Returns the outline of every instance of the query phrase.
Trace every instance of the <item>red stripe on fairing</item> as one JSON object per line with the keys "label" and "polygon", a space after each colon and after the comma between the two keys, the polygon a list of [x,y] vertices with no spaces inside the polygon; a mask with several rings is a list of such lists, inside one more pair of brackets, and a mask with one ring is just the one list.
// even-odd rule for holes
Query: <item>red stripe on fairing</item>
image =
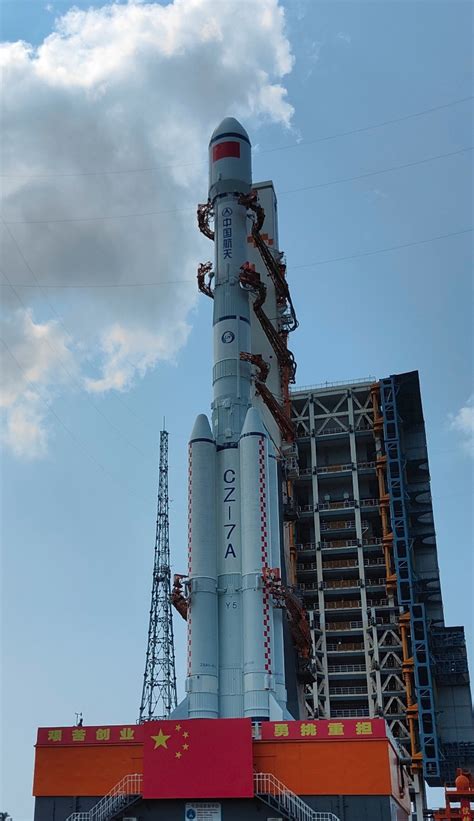
{"label": "red stripe on fairing", "polygon": [[212,152],[213,162],[220,160],[227,157],[240,158],[240,143],[236,141],[227,141],[213,146]]}

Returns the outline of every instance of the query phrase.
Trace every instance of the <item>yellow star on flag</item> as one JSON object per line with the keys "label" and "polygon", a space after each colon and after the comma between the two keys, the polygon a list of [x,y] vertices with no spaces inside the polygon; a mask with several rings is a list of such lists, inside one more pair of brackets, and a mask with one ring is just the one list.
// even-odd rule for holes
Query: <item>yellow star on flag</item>
{"label": "yellow star on flag", "polygon": [[180,754],[182,753],[178,751],[177,753],[176,751],[175,757],[179,759],[180,759],[182,754]]}
{"label": "yellow star on flag", "polygon": [[155,742],[154,750],[160,747],[167,749],[167,742],[171,735],[165,735],[160,728],[159,734],[151,737]]}

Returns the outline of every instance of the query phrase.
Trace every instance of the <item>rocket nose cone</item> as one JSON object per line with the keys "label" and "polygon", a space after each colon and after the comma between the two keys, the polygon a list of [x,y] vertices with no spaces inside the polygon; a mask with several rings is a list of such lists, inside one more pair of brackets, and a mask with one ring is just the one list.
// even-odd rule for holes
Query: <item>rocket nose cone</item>
{"label": "rocket nose cone", "polygon": [[250,140],[246,131],[236,118],[231,117],[227,117],[218,125],[212,134],[210,141],[211,143],[222,136],[229,135],[238,136],[250,144]]}
{"label": "rocket nose cone", "polygon": [[214,440],[209,422],[207,416],[204,414],[199,414],[196,419],[194,426],[191,433],[190,442],[199,439],[203,440],[207,440],[213,442]]}
{"label": "rocket nose cone", "polygon": [[266,432],[258,409],[254,407],[250,407],[247,412],[241,433],[241,439],[244,435],[253,434],[258,434],[266,436]]}

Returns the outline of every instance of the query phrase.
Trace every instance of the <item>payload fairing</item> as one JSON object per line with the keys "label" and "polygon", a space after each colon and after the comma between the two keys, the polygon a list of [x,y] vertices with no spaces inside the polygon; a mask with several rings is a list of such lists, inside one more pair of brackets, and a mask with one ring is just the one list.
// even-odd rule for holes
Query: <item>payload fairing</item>
{"label": "payload fairing", "polygon": [[215,260],[213,329],[214,341],[212,428],[205,414],[197,418],[189,443],[188,584],[188,673],[186,681],[187,696],[175,715],[186,715],[191,718],[246,717],[256,720],[277,719],[288,715],[286,708],[282,612],[275,607],[265,578],[270,568],[280,568],[280,526],[277,467],[274,449],[253,398],[251,364],[241,359],[241,352],[251,353],[250,292],[241,286],[241,267],[248,261],[248,209],[241,199],[252,191],[251,147],[248,135],[237,120],[227,117],[212,135],[209,148],[209,205],[214,215]]}

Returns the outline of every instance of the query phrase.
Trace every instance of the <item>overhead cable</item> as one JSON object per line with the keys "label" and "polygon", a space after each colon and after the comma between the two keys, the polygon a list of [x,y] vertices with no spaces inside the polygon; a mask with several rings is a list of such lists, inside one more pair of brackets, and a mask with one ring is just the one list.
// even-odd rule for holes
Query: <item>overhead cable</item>
{"label": "overhead cable", "polygon": [[[300,264],[288,266],[290,272],[297,269],[320,266],[340,261],[345,261],[388,252],[400,249],[417,246],[452,237],[463,235],[474,231],[472,226],[458,231],[441,234],[428,238],[394,245],[344,256],[331,258]],[[78,289],[103,288],[134,288],[157,287],[182,284],[190,284],[195,283],[196,279],[177,279],[143,283],[101,283],[79,284],[63,283],[59,284],[41,283],[15,283],[15,287],[42,288]],[[0,287],[14,287],[9,283],[0,283]]]}
{"label": "overhead cable", "polygon": [[[283,195],[330,186],[361,179],[420,165],[468,152],[473,150],[473,146],[468,146],[449,152],[440,154],[403,164],[384,168],[354,176],[342,178],[292,189],[280,191],[279,196]],[[86,222],[95,222],[120,219],[139,218],[149,216],[157,216],[176,213],[195,212],[194,208],[183,208],[181,209],[169,209],[157,211],[147,211],[124,214],[89,217],[83,217],[29,220],[8,220],[2,219],[3,225],[20,225]]]}
{"label": "overhead cable", "polygon": [[[474,99],[474,95],[469,95],[455,100],[398,117],[389,119],[373,124],[339,132],[311,139],[299,140],[292,144],[261,149],[255,152],[256,156],[263,154],[289,150],[305,146],[323,142],[372,130],[412,119],[457,105]],[[27,174],[3,173],[0,177],[26,179],[71,177],[86,176],[115,175],[134,173],[146,173],[161,170],[194,166],[204,166],[207,162],[188,162],[176,164],[168,164],[131,169],[97,170],[70,172]]]}

